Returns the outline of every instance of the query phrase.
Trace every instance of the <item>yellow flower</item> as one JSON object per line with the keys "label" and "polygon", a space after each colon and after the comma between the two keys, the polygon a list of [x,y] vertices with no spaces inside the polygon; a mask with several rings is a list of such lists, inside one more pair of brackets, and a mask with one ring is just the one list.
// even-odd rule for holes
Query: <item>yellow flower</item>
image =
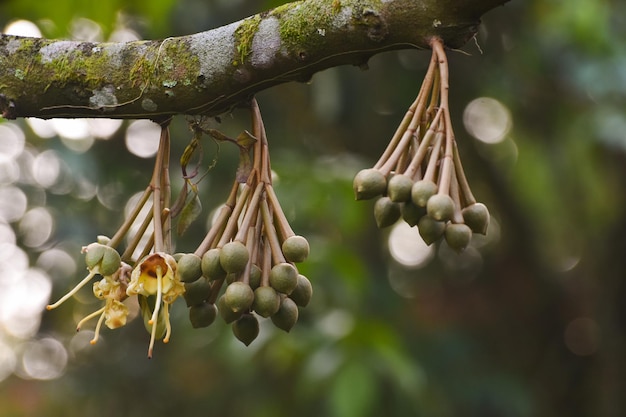
{"label": "yellow flower", "polygon": [[[152,358],[152,352],[157,333],[157,328],[161,328],[165,325],[164,343],[168,343],[171,333],[171,326],[169,318],[169,306],[176,298],[184,293],[184,286],[176,272],[177,264],[173,257],[167,253],[157,252],[146,257],[136,266],[132,272],[130,281],[126,290],[128,296],[137,295],[140,299],[140,304],[144,312],[152,308],[145,298],[156,296],[150,318],[147,322],[150,327],[151,338],[147,357]],[[159,323],[160,318],[164,323]]]}

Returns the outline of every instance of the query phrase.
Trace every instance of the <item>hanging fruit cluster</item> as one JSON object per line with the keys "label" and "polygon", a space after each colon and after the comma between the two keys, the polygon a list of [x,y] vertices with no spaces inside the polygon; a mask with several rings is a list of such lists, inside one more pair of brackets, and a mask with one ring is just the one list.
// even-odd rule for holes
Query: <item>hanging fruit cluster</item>
{"label": "hanging fruit cluster", "polygon": [[[191,323],[195,327],[205,327],[211,324],[218,313],[226,323],[231,323],[235,336],[246,345],[250,344],[259,334],[258,316],[265,318],[269,317],[276,327],[289,332],[298,319],[298,308],[308,305],[312,295],[312,287],[308,279],[299,273],[295,265],[308,257],[309,247],[307,240],[293,232],[283,212],[272,185],[268,146],[264,128],[257,104],[254,100],[252,106],[253,130],[253,163],[251,167],[240,169],[239,176],[247,177],[243,184],[235,181],[229,198],[203,241],[194,253],[182,255],[178,261],[179,272],[186,289],[184,296],[188,306]],[[221,287],[226,288],[219,297]]]}
{"label": "hanging fruit cluster", "polygon": [[447,60],[442,42],[437,38],[431,42],[433,52],[427,72],[416,100],[410,107],[383,154],[373,168],[361,170],[354,178],[353,186],[356,200],[378,198],[374,206],[374,215],[379,228],[390,226],[401,218],[411,226],[417,226],[421,237],[429,245],[443,237],[451,248],[461,252],[467,247],[473,233],[485,234],[489,223],[489,212],[484,204],[476,202],[464,173],[457,147],[451,121],[448,100],[449,85]]}

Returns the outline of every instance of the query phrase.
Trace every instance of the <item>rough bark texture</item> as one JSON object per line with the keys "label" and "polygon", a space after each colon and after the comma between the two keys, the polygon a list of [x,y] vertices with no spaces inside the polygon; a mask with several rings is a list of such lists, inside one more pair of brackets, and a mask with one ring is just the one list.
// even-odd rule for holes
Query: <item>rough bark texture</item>
{"label": "rough bark texture", "polygon": [[364,66],[372,55],[389,50],[407,48],[428,48],[431,37],[441,37],[448,47],[460,47],[475,35],[483,13],[509,0],[307,0],[286,5],[207,32],[155,41],[140,41],[125,43],[96,43],[50,40],[0,35],[0,112],[4,118],[28,117],[89,117],[162,119],[174,114],[201,114],[212,116],[220,114],[259,91],[287,81],[306,81],[316,72],[331,67],[346,64]]}

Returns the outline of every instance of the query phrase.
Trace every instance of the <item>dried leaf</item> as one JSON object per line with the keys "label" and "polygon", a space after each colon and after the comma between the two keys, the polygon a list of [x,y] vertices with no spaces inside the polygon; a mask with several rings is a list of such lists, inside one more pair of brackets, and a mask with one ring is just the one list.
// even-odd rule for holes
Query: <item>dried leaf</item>
{"label": "dried leaf", "polygon": [[188,228],[194,220],[198,218],[202,211],[202,206],[197,190],[193,187],[191,193],[192,195],[181,211],[177,226],[177,232],[179,236],[183,235]]}
{"label": "dried leaf", "polygon": [[236,180],[240,183],[245,183],[247,180],[252,170],[253,165],[249,150],[248,148],[240,147],[239,150],[240,150],[239,165],[237,169],[236,176]]}
{"label": "dried leaf", "polygon": [[248,150],[258,139],[249,132],[245,130],[240,134],[239,134],[236,140],[237,145]]}

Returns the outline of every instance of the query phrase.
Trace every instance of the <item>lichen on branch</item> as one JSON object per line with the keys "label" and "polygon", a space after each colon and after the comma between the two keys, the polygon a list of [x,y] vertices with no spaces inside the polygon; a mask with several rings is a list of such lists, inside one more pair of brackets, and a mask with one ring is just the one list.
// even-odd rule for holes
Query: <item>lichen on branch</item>
{"label": "lichen on branch", "polygon": [[435,36],[441,38],[448,47],[460,47],[475,35],[482,14],[509,0],[470,0],[462,2],[434,0],[306,0],[286,4],[275,9],[208,31],[181,37],[121,43],[100,43],[53,40],[0,35],[0,114],[5,118],[28,117],[90,117],[163,119],[175,114],[215,116],[224,112],[261,90],[289,81],[306,81],[316,72],[335,66],[347,64],[363,66],[372,55],[393,49],[428,48],[428,40]]}

